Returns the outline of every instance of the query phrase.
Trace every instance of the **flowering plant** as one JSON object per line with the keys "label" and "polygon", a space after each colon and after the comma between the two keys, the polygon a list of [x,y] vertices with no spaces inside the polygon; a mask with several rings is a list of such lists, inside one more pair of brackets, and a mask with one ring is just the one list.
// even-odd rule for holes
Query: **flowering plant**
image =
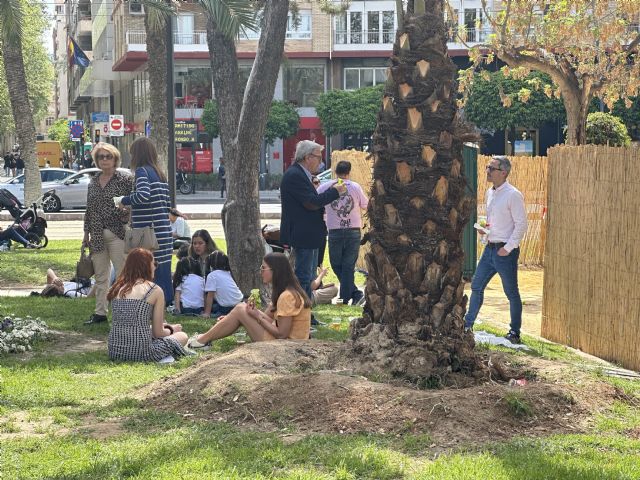
{"label": "flowering plant", "polygon": [[7,316],[0,321],[0,354],[7,353],[20,353],[31,350],[34,342],[38,339],[46,337],[50,332],[45,322],[37,318],[35,319],[29,316],[23,318]]}

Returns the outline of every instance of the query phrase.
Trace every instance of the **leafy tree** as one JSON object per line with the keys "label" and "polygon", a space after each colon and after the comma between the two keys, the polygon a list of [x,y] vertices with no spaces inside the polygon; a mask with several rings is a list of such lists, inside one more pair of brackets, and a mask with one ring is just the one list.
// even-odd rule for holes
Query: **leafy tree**
{"label": "leafy tree", "polygon": [[383,85],[372,86],[351,91],[339,90],[332,90],[321,95],[316,104],[316,110],[321,121],[326,135],[343,134],[371,134],[375,128],[379,108],[383,92]]}
{"label": "leafy tree", "polygon": [[[276,138],[287,138],[296,134],[299,126],[299,116],[296,109],[291,103],[282,101],[272,101],[265,129],[264,138],[267,144],[272,145]],[[218,115],[219,109],[218,104],[216,100],[210,100],[205,103],[201,121],[207,133],[213,138],[219,137],[220,131]]]}
{"label": "leafy tree", "polygon": [[25,165],[25,187],[24,196],[26,204],[32,202],[41,195],[41,182],[36,154],[36,134],[32,106],[30,98],[23,53],[23,42],[27,37],[25,29],[25,18],[43,16],[42,5],[32,5],[15,0],[0,0],[0,36],[2,61],[16,133]]}
{"label": "leafy tree", "polygon": [[[546,95],[562,98],[567,114],[567,144],[583,144],[586,140],[586,119],[592,97],[601,97],[610,109],[620,97],[630,106],[631,100],[640,90],[640,64],[637,60],[640,41],[640,32],[633,28],[633,20],[640,11],[640,0],[624,0],[613,2],[606,0],[582,0],[550,2],[546,0],[507,1],[500,10],[490,12],[487,0],[482,0],[486,24],[491,26],[494,32],[485,43],[474,46],[469,53],[474,66],[461,74],[461,91],[468,91],[475,78],[472,70],[486,62],[491,63],[496,56],[508,65],[503,74],[519,79],[525,78],[531,70],[547,73],[553,82],[542,87]],[[504,107],[509,107],[510,97],[502,97]]]}
{"label": "leafy tree", "polygon": [[64,118],[60,118],[55,121],[48,130],[47,134],[50,139],[55,141],[59,141],[63,150],[72,150],[74,147],[74,142],[71,141],[68,120]]}
{"label": "leafy tree", "polygon": [[628,108],[624,101],[620,100],[617,101],[612,110],[613,115],[620,118],[624,122],[631,137],[635,139],[640,139],[640,96],[632,98],[632,105]]}
{"label": "leafy tree", "polygon": [[589,114],[587,118],[586,134],[587,138],[586,143],[599,145],[622,146],[629,146],[631,140],[628,134],[627,129],[623,122],[617,117],[611,114],[603,112],[595,112]]}
{"label": "leafy tree", "polygon": [[[564,118],[566,114],[562,102],[554,97],[549,98],[542,90],[542,85],[550,83],[550,78],[546,75],[534,71],[524,79],[519,80],[504,76],[501,72],[491,73],[484,71],[474,79],[470,94],[465,107],[465,117],[479,127],[494,130],[504,130],[514,126],[536,128],[546,122]],[[510,106],[506,109],[501,102],[501,96],[508,96],[512,99]]]}
{"label": "leafy tree", "polygon": [[406,14],[399,10],[399,28],[373,140],[373,185],[368,210],[370,229],[366,237],[372,248],[366,256],[368,275],[363,316],[352,324],[353,349],[367,369],[405,377],[424,385],[436,385],[451,372],[470,374],[480,366],[473,352],[474,343],[473,334],[463,332],[463,317],[466,305],[462,275],[464,254],[461,244],[463,230],[475,206],[472,198],[466,196],[467,181],[464,175],[462,151],[463,143],[476,138],[459,120],[456,105],[456,68],[447,53],[442,0],[413,0],[408,3]]}

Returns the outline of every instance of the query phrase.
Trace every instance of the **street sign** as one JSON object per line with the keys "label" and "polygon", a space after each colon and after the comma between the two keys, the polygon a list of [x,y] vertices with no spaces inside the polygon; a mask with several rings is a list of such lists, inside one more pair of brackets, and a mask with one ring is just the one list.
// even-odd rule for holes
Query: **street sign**
{"label": "street sign", "polygon": [[124,115],[109,115],[109,136],[115,137],[124,136]]}
{"label": "street sign", "polygon": [[196,121],[176,121],[174,128],[174,135],[176,143],[192,143],[197,141],[198,127]]}
{"label": "street sign", "polygon": [[91,119],[92,123],[105,123],[109,122],[109,113],[107,112],[92,112],[91,115]]}
{"label": "street sign", "polygon": [[80,141],[84,133],[84,126],[82,120],[72,120],[68,122],[70,134],[71,141]]}

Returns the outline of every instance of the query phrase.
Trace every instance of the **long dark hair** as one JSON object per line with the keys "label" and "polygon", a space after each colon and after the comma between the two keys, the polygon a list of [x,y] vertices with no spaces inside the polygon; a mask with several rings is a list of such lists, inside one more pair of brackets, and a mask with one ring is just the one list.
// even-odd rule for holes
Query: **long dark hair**
{"label": "long dark hair", "polygon": [[174,290],[181,285],[185,277],[186,277],[190,274],[194,274],[200,276],[202,276],[201,270],[198,263],[189,257],[185,257],[180,259],[177,263],[175,272],[173,278],[173,288]]}
{"label": "long dark hair", "polygon": [[[287,289],[293,290],[299,294],[303,302],[303,308],[309,308],[313,305],[306,293],[302,288],[293,270],[288,258],[282,253],[269,253],[264,257],[264,261],[272,271],[272,305],[275,310],[277,302],[280,295]],[[296,301],[296,307],[299,306],[299,301]]]}
{"label": "long dark hair", "polygon": [[158,165],[158,157],[156,149],[153,143],[146,137],[140,137],[132,143],[129,150],[131,155],[131,170],[134,172],[138,168],[147,166],[153,168],[159,177],[163,182],[167,182],[167,177]]}
{"label": "long dark hair", "polygon": [[217,250],[209,255],[207,259],[207,264],[206,266],[208,271],[220,270],[227,271],[231,271],[228,256],[221,251]]}
{"label": "long dark hair", "polygon": [[128,253],[123,269],[108,293],[107,298],[110,301],[117,297],[123,297],[127,295],[140,280],[152,282],[154,277],[152,267],[154,260],[154,256],[150,251],[141,248],[137,248]]}
{"label": "long dark hair", "polygon": [[[205,229],[200,229],[193,233],[191,238],[192,242],[194,238],[198,237],[202,239],[205,243],[207,247],[207,253],[210,254],[219,249],[218,248],[211,236],[209,232]],[[189,255],[194,258],[198,258],[198,257],[193,250],[193,248],[190,244],[189,251]]]}

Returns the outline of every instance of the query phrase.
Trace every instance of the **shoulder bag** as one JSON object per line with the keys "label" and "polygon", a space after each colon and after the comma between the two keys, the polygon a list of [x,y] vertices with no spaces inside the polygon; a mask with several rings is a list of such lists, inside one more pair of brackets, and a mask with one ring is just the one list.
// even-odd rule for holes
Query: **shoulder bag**
{"label": "shoulder bag", "polygon": [[127,253],[136,248],[141,248],[151,251],[158,250],[159,246],[153,226],[154,224],[152,219],[151,221],[151,226],[136,228],[129,226],[125,227],[124,247],[125,253]]}
{"label": "shoulder bag", "polygon": [[76,265],[76,279],[90,279],[94,274],[94,270],[92,261],[90,255],[87,255],[85,245],[81,249],[81,253],[80,258]]}

